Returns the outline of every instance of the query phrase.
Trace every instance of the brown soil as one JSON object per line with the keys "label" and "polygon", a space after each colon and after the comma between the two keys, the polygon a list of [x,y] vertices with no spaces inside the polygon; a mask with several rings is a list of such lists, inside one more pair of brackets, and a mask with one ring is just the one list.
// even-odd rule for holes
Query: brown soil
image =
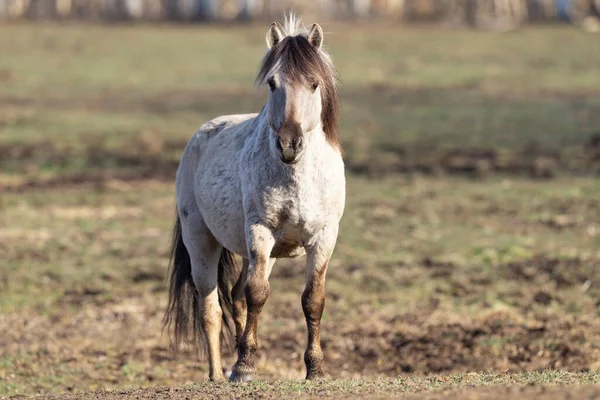
{"label": "brown soil", "polygon": [[434,400],[443,399],[459,399],[470,400],[474,399],[483,400],[528,399],[590,399],[588,400],[600,399],[600,387],[595,385],[587,386],[559,386],[555,387],[543,386],[513,387],[483,387],[449,391],[445,391],[437,393],[418,393],[403,398],[410,399]]}
{"label": "brown soil", "polygon": [[[327,312],[332,316],[324,320],[322,341],[327,369],[333,378],[393,376],[405,374],[455,373],[479,371],[536,371],[555,369],[577,372],[597,369],[600,356],[600,321],[592,318],[572,317],[565,315],[525,319],[508,310],[492,310],[475,317],[449,315],[433,297],[431,307],[416,313],[397,312],[392,314],[374,311],[371,307],[348,309],[347,299],[329,294]],[[152,293],[152,299],[122,296],[93,286],[70,290],[65,293],[53,316],[11,315],[3,318],[0,327],[0,348],[8,355],[25,351],[38,359],[26,362],[41,369],[51,365],[55,369],[77,367],[84,379],[107,386],[121,381],[122,367],[128,365],[145,365],[139,373],[147,384],[152,384],[156,378],[152,368],[165,368],[173,379],[197,381],[205,379],[206,362],[197,360],[194,352],[187,350],[177,356],[168,351],[168,340],[159,336],[164,300],[164,277],[152,270],[139,269],[130,273],[131,283],[148,285],[147,293]],[[261,320],[275,326],[261,328],[259,353],[259,379],[301,378],[304,370],[302,358],[305,342],[302,313],[296,298],[281,300],[282,290],[273,294],[276,307],[268,303]],[[538,257],[532,260],[498,267],[515,281],[522,282],[519,291],[507,294],[516,309],[526,310],[534,303],[545,305],[560,299],[553,288],[555,284],[565,288],[581,284],[590,263],[574,260],[560,261]],[[454,279],[451,264],[437,264],[429,260],[428,270],[450,270],[447,279],[463,288],[454,295],[467,298],[484,290],[488,282],[475,279],[462,281]],[[272,278],[279,282],[284,275],[293,275],[294,264],[290,262],[288,271],[281,267]],[[532,265],[544,279],[533,278],[527,271]],[[114,342],[112,332],[120,332],[120,341]],[[146,395],[160,397],[162,392],[150,391]],[[228,357],[224,364],[228,366],[233,358]],[[103,369],[98,372],[97,365],[102,363]],[[144,392],[139,392],[140,398],[146,398]]]}
{"label": "brown soil", "polygon": [[267,399],[296,398],[310,399],[329,398],[360,399],[388,399],[392,398],[433,400],[444,399],[470,400],[541,399],[586,399],[591,400],[600,399],[600,386],[596,385],[574,386],[531,386],[479,387],[456,390],[447,390],[439,392],[421,392],[405,395],[388,393],[384,388],[359,395],[342,395],[332,392],[307,395],[301,392],[297,394],[283,393],[270,388],[265,388],[255,391],[247,391],[240,387],[244,385],[212,384],[193,388],[157,388],[141,389],[130,391],[100,391],[91,393],[56,396],[40,396],[39,399],[59,399],[63,400],[78,399],[133,399],[137,400],[172,399],[177,400],[238,398]]}
{"label": "brown soil", "polygon": [[85,184],[100,186],[111,180],[134,181],[151,179],[158,180],[173,180],[179,162],[176,156],[170,157],[174,152],[181,152],[186,143],[175,141],[166,141],[150,146],[141,139],[137,139],[124,146],[124,150],[105,148],[92,142],[82,149],[70,149],[58,148],[51,142],[15,145],[0,145],[0,165],[5,164],[8,171],[17,164],[17,169],[36,169],[38,165],[50,165],[54,167],[69,166],[73,159],[83,159],[85,163],[85,172],[66,172],[52,178],[38,178],[32,173],[33,177],[25,178],[23,183],[0,185],[0,190],[10,192],[20,192],[32,189],[45,189],[57,187],[75,186]]}
{"label": "brown soil", "polygon": [[479,178],[484,178],[492,174],[515,175],[522,175],[538,179],[546,179],[551,178],[562,172],[575,173],[596,173],[600,168],[600,133],[590,137],[589,142],[582,146],[577,157],[568,157],[559,151],[551,151],[540,147],[532,146],[526,149],[514,151],[503,151],[489,148],[461,148],[457,149],[422,151],[418,154],[408,147],[387,145],[378,150],[382,153],[372,160],[357,162],[350,158],[346,162],[348,170],[354,173],[378,177],[398,173],[420,173],[428,175],[461,175]]}
{"label": "brown soil", "polygon": [[542,370],[548,368],[566,368],[573,371],[588,370],[600,354],[596,349],[584,349],[573,345],[574,341],[590,339],[589,329],[598,329],[599,325],[593,323],[574,326],[567,321],[521,323],[507,322],[504,313],[491,313],[488,317],[478,320],[449,322],[445,321],[433,322],[427,317],[405,315],[382,323],[380,331],[358,327],[345,332],[345,337],[352,339],[353,349],[344,349],[332,342],[333,348],[343,354],[350,354],[351,363],[360,367],[361,372],[366,374],[375,369],[390,375],[415,372],[420,374],[496,370]]}

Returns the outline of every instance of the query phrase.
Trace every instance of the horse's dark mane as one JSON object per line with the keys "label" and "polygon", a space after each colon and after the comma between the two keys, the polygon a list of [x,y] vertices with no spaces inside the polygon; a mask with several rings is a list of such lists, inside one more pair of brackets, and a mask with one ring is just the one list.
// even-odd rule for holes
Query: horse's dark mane
{"label": "horse's dark mane", "polygon": [[322,109],[321,118],[325,135],[328,142],[333,146],[340,148],[339,127],[340,105],[337,83],[337,76],[334,66],[325,54],[309,42],[305,35],[298,35],[294,36],[287,36],[269,50],[262,61],[256,79],[256,84],[263,85],[276,68],[284,71],[289,82],[298,85],[306,85],[316,81],[321,89],[322,103]]}

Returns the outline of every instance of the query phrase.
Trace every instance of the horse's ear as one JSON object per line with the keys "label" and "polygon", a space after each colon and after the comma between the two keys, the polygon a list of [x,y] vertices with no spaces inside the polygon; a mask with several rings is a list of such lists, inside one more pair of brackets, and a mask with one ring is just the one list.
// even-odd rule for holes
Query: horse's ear
{"label": "horse's ear", "polygon": [[310,43],[317,48],[320,49],[322,45],[323,41],[323,31],[321,27],[316,22],[312,27],[307,37],[309,42]]}
{"label": "horse's ear", "polygon": [[277,23],[278,22],[273,22],[269,27],[266,36],[266,40],[267,48],[270,49],[277,44],[283,39],[283,35]]}

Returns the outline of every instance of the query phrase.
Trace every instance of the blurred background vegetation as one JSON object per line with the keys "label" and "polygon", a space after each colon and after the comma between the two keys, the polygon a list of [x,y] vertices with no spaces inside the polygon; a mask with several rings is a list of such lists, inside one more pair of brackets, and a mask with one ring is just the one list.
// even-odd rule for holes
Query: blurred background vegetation
{"label": "blurred background vegetation", "polygon": [[9,19],[99,19],[109,21],[226,21],[271,18],[290,8],[306,16],[319,15],[337,19],[374,18],[385,19],[397,22],[441,22],[453,24],[462,24],[485,29],[513,29],[528,22],[549,21],[570,21],[592,31],[598,31],[599,0],[318,0],[312,1],[276,0],[0,0],[0,18]]}

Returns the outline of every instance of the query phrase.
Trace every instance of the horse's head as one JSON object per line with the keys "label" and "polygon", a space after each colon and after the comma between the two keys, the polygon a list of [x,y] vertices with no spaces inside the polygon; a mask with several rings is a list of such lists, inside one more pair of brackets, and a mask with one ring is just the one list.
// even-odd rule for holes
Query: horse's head
{"label": "horse's head", "polygon": [[309,32],[296,33],[295,22],[292,17],[286,22],[285,35],[276,22],[271,24],[266,35],[266,39],[268,51],[263,60],[257,78],[257,83],[269,85],[269,96],[266,108],[271,134],[271,148],[285,164],[295,164],[301,157],[312,135],[324,132],[328,142],[339,147],[338,134],[338,126],[339,104],[336,83],[335,71],[328,55],[322,50],[323,32],[319,24],[314,24]]}

